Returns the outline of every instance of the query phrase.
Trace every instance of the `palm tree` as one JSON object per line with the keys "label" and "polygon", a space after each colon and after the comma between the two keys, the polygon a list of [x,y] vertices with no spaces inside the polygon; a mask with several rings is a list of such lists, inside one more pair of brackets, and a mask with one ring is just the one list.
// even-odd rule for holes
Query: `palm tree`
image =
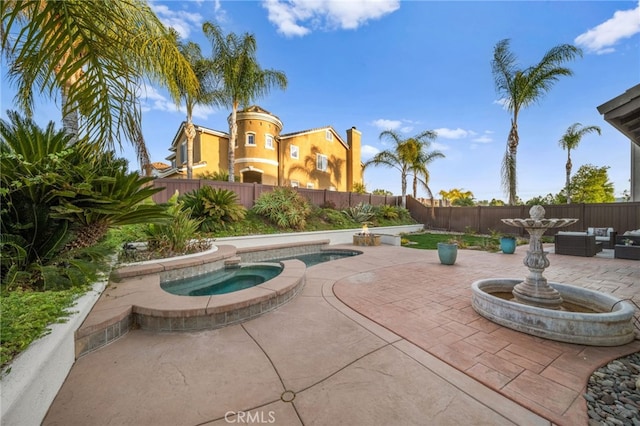
{"label": "palm tree", "polygon": [[409,142],[419,145],[419,149],[411,164],[411,171],[413,174],[413,197],[417,199],[417,192],[418,182],[420,182],[427,192],[433,204],[433,195],[428,185],[430,174],[427,167],[428,165],[438,158],[444,158],[445,156],[441,151],[427,151],[428,143],[424,144],[416,143],[415,139],[410,139]]}
{"label": "palm tree", "polygon": [[582,126],[581,123],[575,123],[568,127],[568,128],[560,140],[559,143],[563,150],[567,149],[566,176],[565,190],[567,199],[567,204],[571,204],[570,178],[572,167],[572,165],[570,153],[572,149],[576,149],[580,142],[583,136],[589,133],[596,132],[600,135],[602,130],[597,126]]}
{"label": "palm tree", "polygon": [[448,200],[451,205],[461,205],[456,202],[459,200],[466,200],[461,202],[464,204],[468,202],[468,200],[471,200],[475,197],[471,191],[463,191],[462,189],[454,188],[450,189],[452,190],[447,191],[443,190],[439,191],[439,195],[444,199]]}
{"label": "palm tree", "polygon": [[431,217],[435,219],[435,209],[433,193],[428,185],[430,177],[430,174],[428,170],[427,165],[437,158],[444,158],[444,154],[438,151],[426,152],[428,151],[421,150],[419,155],[415,162],[411,168],[414,174],[413,187],[413,197],[417,199],[417,182],[419,181],[429,196],[431,207]]}
{"label": "palm tree", "polygon": [[180,87],[180,94],[185,103],[186,113],[186,124],[184,129],[187,142],[187,179],[193,179],[193,143],[196,131],[192,119],[194,107],[198,104],[211,104],[220,103],[221,92],[217,90],[217,79],[214,70],[214,61],[203,57],[200,46],[195,42],[182,43],[178,41],[178,45],[180,52],[188,61],[199,83],[198,89],[194,91],[187,87]]}
{"label": "palm tree", "polygon": [[230,134],[228,153],[229,181],[234,182],[234,154],[237,138],[237,111],[241,104],[245,108],[256,99],[266,95],[274,85],[286,90],[287,82],[286,75],[281,71],[270,69],[262,69],[258,63],[256,57],[257,43],[254,35],[246,33],[241,37],[231,32],[225,38],[219,27],[211,22],[204,22],[203,31],[212,44],[214,61],[216,62],[216,70],[222,82],[223,104],[231,108],[231,115],[229,120]]}
{"label": "palm tree", "polygon": [[175,102],[179,102],[179,86],[196,90],[198,84],[189,65],[179,52],[175,41],[144,0],[114,1],[95,0],[33,1],[6,0],[0,3],[3,27],[0,37],[1,50],[10,60],[8,76],[17,87],[16,103],[28,117],[33,113],[33,89],[52,97],[61,92],[63,123],[66,132],[73,135],[72,143],[82,134],[99,145],[103,149],[113,150],[115,142],[122,148],[122,139],[131,141],[136,148],[139,161],[143,166],[150,161],[141,131],[141,110],[138,98],[141,83],[147,81],[159,83],[168,88]]}
{"label": "palm tree", "polygon": [[[407,188],[407,176],[411,171],[420,169],[419,163],[421,159],[425,158],[426,154],[422,152],[422,148],[428,145],[430,140],[436,138],[436,133],[430,130],[425,131],[409,139],[404,139],[396,132],[392,130],[382,131],[379,137],[381,140],[386,138],[391,139],[395,147],[391,150],[385,150],[378,153],[371,159],[363,164],[363,170],[372,165],[382,165],[395,168],[399,170],[401,174],[401,185],[402,197],[406,196]],[[414,187],[417,185],[418,173],[414,173]]]}
{"label": "palm tree", "polygon": [[511,121],[511,127],[507,141],[507,146],[502,166],[502,182],[505,193],[509,196],[508,205],[514,205],[517,199],[516,158],[519,141],[518,126],[518,118],[521,110],[540,100],[544,94],[549,91],[555,82],[562,76],[569,76],[574,73],[568,68],[562,67],[562,63],[573,59],[577,56],[583,56],[580,48],[566,44],[558,45],[549,50],[538,64],[524,69],[518,68],[515,55],[509,50],[510,39],[504,39],[497,43],[494,49],[494,55],[491,63],[496,89],[501,96],[507,110],[512,114]]}

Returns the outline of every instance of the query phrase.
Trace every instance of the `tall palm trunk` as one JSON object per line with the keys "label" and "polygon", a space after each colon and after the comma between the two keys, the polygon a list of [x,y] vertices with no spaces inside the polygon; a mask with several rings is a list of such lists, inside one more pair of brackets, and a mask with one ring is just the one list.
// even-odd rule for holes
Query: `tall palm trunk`
{"label": "tall palm trunk", "polygon": [[185,128],[185,132],[187,143],[187,179],[193,179],[193,144],[196,132],[195,127],[192,122],[189,116]]}
{"label": "tall palm trunk", "polygon": [[235,176],[235,148],[237,141],[237,111],[239,104],[236,100],[233,103],[230,121],[230,138],[228,150],[228,163],[229,175],[228,182],[234,182]]}
{"label": "tall palm trunk", "polygon": [[567,199],[567,204],[571,204],[570,182],[570,176],[572,168],[572,164],[570,156],[570,148],[568,148],[567,151],[568,156],[566,164],[566,183],[565,188]]}
{"label": "tall palm trunk", "polygon": [[519,138],[516,117],[514,116],[507,143],[507,152],[505,153],[505,157],[503,165],[503,177],[507,181],[503,183],[508,187],[509,196],[508,205],[515,205],[517,196],[516,193],[517,184],[516,169],[516,162],[517,150],[519,142]]}
{"label": "tall palm trunk", "polygon": [[68,90],[66,86],[61,90],[62,122],[63,128],[66,134],[71,135],[69,142],[70,145],[74,145],[78,141],[79,125],[79,118],[77,108],[68,102]]}
{"label": "tall palm trunk", "polygon": [[[77,107],[69,101],[69,92],[72,86],[78,82],[82,76],[83,71],[80,69],[74,73],[72,77],[64,82],[61,89],[61,97],[62,123],[65,133],[72,136],[69,142],[70,145],[74,145],[78,141],[79,127],[79,113]],[[63,65],[70,60],[70,52],[65,52],[62,58],[54,68],[54,72],[58,75],[60,75]]]}

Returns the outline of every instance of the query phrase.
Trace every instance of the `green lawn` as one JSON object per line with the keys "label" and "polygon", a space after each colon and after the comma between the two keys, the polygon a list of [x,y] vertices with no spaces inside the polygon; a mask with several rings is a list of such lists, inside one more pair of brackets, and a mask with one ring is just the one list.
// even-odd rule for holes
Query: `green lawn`
{"label": "green lawn", "polygon": [[460,248],[475,249],[496,252],[500,250],[499,237],[465,234],[453,234],[431,233],[415,233],[413,234],[406,234],[402,236],[403,246],[420,249],[429,249],[433,250],[437,249],[437,243],[442,242],[448,242],[455,240],[458,244]]}

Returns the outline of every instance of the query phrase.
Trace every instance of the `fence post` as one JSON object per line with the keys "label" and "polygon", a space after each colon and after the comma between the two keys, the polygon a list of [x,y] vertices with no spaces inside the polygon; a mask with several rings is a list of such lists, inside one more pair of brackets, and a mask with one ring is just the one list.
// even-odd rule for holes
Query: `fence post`
{"label": "fence post", "polygon": [[257,193],[257,184],[255,181],[253,184],[253,201],[252,199],[254,206],[258,196]]}

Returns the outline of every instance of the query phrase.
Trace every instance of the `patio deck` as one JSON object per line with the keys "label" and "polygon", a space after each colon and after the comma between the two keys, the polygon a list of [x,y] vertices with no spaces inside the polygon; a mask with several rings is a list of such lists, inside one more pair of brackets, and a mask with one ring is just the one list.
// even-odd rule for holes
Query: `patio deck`
{"label": "patio deck", "polygon": [[[608,361],[640,350],[640,339],[620,347],[592,347],[556,342],[526,335],[497,325],[477,315],[471,307],[471,283],[478,279],[495,277],[524,278],[527,272],[522,262],[526,247],[519,247],[514,255],[461,250],[454,266],[440,265],[436,252],[389,246],[359,247],[365,254],[307,268],[305,286],[299,295],[281,308],[246,322],[221,329],[193,332],[155,332],[135,330],[101,349],[79,358],[43,421],[44,425],[129,424],[180,425],[223,424],[229,423],[388,425],[422,424],[561,425],[587,424],[586,403],[582,396],[591,372]],[[586,258],[548,254],[551,265],[544,275],[551,281],[581,286],[640,302],[640,265],[636,261],[609,258],[606,250],[602,256]]]}

